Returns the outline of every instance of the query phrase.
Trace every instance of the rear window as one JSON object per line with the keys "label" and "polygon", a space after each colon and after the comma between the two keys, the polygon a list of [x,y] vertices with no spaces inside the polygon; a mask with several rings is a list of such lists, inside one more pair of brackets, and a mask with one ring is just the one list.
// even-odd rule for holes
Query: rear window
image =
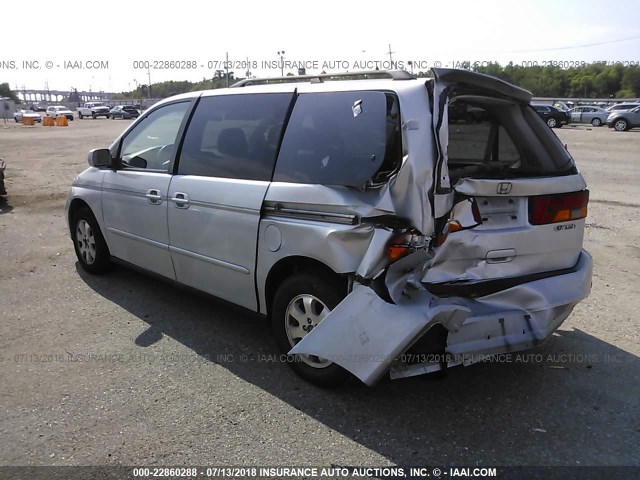
{"label": "rear window", "polygon": [[454,181],[462,177],[489,178],[512,178],[532,176],[551,176],[576,173],[575,166],[572,158],[553,132],[534,111],[541,107],[524,105],[514,102],[477,96],[468,96],[455,99],[451,102],[449,110],[449,128],[448,163],[450,175]]}
{"label": "rear window", "polygon": [[354,92],[334,92],[301,94],[297,100],[284,136],[274,175],[273,181],[361,187],[382,183],[397,170],[402,158],[400,119],[397,99],[394,95],[375,91],[358,91]]}

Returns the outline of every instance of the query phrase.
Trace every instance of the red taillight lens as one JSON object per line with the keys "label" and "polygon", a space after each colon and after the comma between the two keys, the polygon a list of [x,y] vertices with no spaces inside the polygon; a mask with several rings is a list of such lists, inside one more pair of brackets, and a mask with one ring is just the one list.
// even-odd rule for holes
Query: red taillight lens
{"label": "red taillight lens", "polygon": [[589,196],[588,190],[583,191],[563,194],[537,196],[529,198],[529,222],[534,225],[538,225],[562,222],[580,219],[587,217],[587,208]]}
{"label": "red taillight lens", "polygon": [[409,230],[392,238],[387,247],[387,257],[390,262],[394,262],[404,257],[413,252],[418,248],[423,248],[426,244],[426,238],[420,234],[415,230]]}

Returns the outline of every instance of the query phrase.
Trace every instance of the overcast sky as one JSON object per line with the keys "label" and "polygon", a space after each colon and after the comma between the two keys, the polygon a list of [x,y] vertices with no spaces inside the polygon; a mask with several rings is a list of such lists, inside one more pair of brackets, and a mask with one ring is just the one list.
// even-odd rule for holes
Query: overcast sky
{"label": "overcast sky", "polygon": [[[112,0],[107,2],[31,0],[13,8],[14,18],[1,20],[3,39],[0,55],[0,82],[9,82],[12,88],[45,88],[65,90],[124,91],[135,88],[135,83],[148,83],[148,69],[134,69],[135,61],[194,61],[195,69],[150,69],[151,81],[178,80],[199,80],[213,76],[216,63],[224,60],[226,51],[234,64],[247,59],[259,65],[251,73],[271,76],[280,75],[280,68],[260,68],[278,59],[277,51],[284,50],[286,61],[317,61],[320,71],[324,63],[338,61],[352,71],[356,61],[389,61],[388,47],[391,43],[393,61],[402,61],[407,69],[409,59],[432,67],[436,61],[445,66],[457,61],[539,62],[550,61],[623,61],[640,62],[640,0],[621,0],[612,3],[601,0],[527,1],[375,1],[330,0],[285,2],[248,0],[224,3],[184,0],[177,2],[161,2]],[[87,60],[109,62],[106,69],[86,69]],[[39,70],[24,68],[24,61],[38,61]],[[244,76],[245,68],[232,68],[237,77]],[[76,68],[64,68],[66,61]]]}

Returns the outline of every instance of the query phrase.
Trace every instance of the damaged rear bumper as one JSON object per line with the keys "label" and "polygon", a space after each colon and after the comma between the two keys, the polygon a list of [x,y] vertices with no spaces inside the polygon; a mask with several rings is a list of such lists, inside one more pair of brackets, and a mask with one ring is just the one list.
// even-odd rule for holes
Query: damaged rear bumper
{"label": "damaged rear bumper", "polygon": [[[565,320],[578,302],[588,296],[591,288],[592,268],[592,257],[583,249],[572,272],[524,283],[486,296],[471,298],[434,296],[423,288],[415,287],[406,291],[401,302],[395,304],[387,303],[368,287],[359,285],[308,335],[293,348],[290,353],[316,355],[333,361],[352,373],[367,385],[373,385],[386,373],[390,371],[391,378],[401,378],[436,371],[449,366],[473,364],[495,354],[513,352],[533,347],[545,341]],[[403,360],[402,355],[438,323],[448,331],[442,352],[447,354],[430,361],[410,364]]]}

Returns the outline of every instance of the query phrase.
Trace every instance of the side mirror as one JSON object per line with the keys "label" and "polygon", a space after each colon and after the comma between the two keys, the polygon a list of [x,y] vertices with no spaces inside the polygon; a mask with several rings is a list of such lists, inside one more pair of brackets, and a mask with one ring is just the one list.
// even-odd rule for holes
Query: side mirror
{"label": "side mirror", "polygon": [[89,152],[88,158],[88,162],[90,166],[98,168],[111,167],[112,163],[111,153],[109,149],[94,149]]}

